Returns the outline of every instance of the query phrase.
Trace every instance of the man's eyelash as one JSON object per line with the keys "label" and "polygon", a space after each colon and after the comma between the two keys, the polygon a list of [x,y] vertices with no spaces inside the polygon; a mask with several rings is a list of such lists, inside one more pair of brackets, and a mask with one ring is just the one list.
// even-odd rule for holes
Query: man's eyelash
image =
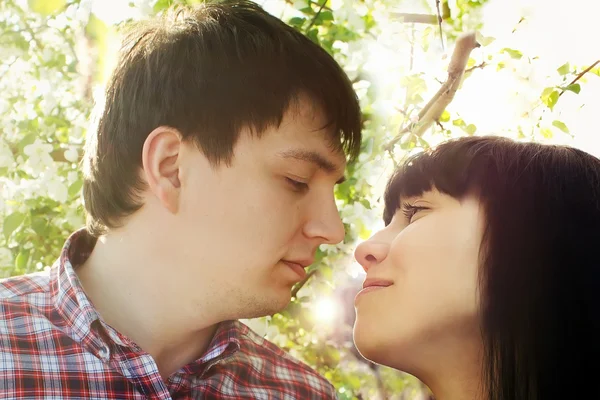
{"label": "man's eyelash", "polygon": [[303,182],[299,181],[289,178],[286,177],[286,180],[293,186],[295,190],[300,191],[304,191],[308,190],[308,184]]}

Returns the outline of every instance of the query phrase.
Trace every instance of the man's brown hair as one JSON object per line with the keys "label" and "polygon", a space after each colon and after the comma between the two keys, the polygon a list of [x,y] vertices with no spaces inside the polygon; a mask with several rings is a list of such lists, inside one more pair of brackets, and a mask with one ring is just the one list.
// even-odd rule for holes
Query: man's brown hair
{"label": "man's brown hair", "polygon": [[145,186],[139,175],[143,144],[149,133],[159,126],[169,126],[178,130],[185,140],[193,141],[214,166],[230,163],[241,127],[248,126],[257,137],[270,126],[278,126],[287,110],[300,95],[306,95],[323,109],[332,132],[331,143],[354,160],[360,150],[361,134],[360,110],[357,97],[345,73],[329,54],[302,34],[266,12],[252,1],[207,2],[195,7],[179,7],[168,10],[161,17],[132,25],[125,37],[116,67],[107,86],[105,105],[99,120],[97,133],[88,140],[84,162],[86,177],[83,188],[88,231],[97,236],[118,225],[122,218],[136,211],[142,206],[139,195]]}

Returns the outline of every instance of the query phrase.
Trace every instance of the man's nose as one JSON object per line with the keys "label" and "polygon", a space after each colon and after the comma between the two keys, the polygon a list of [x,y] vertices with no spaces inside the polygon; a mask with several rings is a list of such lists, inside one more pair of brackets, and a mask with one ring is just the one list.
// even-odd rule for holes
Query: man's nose
{"label": "man's nose", "polygon": [[341,219],[333,195],[327,202],[316,202],[313,208],[313,212],[304,227],[304,232],[307,237],[320,239],[321,244],[336,244],[341,242],[345,236],[345,230],[344,225]]}

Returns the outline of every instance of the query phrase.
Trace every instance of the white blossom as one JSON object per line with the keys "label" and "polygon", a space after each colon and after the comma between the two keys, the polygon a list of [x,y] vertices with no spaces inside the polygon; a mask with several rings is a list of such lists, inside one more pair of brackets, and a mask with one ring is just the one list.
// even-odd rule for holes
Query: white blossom
{"label": "white blossom", "polygon": [[65,160],[66,159],[71,162],[77,162],[78,158],[78,154],[77,150],[72,147],[71,147],[64,151]]}
{"label": "white blossom", "polygon": [[0,168],[9,167],[13,166],[15,160],[11,150],[7,144],[2,140],[0,138]]}
{"label": "white blossom", "polygon": [[25,146],[24,152],[28,157],[27,164],[28,166],[34,174],[38,174],[50,167],[54,163],[50,154],[53,148],[49,143],[43,143],[40,139],[36,139],[35,142],[29,145]]}
{"label": "white blossom", "polygon": [[66,185],[56,177],[49,182],[47,187],[48,191],[48,196],[52,199],[57,201],[61,203],[65,203],[68,198],[68,189]]}
{"label": "white blossom", "polygon": [[65,219],[70,226],[77,229],[78,228],[82,227],[84,224],[84,217],[74,208],[69,208],[65,217]]}

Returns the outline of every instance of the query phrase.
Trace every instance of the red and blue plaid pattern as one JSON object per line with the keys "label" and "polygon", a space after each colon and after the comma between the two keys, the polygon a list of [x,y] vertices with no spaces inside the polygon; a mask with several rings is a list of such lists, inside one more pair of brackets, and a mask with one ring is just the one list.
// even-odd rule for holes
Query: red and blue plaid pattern
{"label": "red and blue plaid pattern", "polygon": [[0,399],[7,399],[228,399],[335,399],[335,392],[331,384],[309,367],[293,358],[273,344],[260,337],[239,321],[230,321],[221,323],[206,353],[199,359],[185,366],[164,381],[161,377],[152,357],[104,322],[85,295],[74,269],[91,251],[93,242],[83,229],[73,234],[66,243],[60,258],[50,271],[6,279],[0,282]]}

